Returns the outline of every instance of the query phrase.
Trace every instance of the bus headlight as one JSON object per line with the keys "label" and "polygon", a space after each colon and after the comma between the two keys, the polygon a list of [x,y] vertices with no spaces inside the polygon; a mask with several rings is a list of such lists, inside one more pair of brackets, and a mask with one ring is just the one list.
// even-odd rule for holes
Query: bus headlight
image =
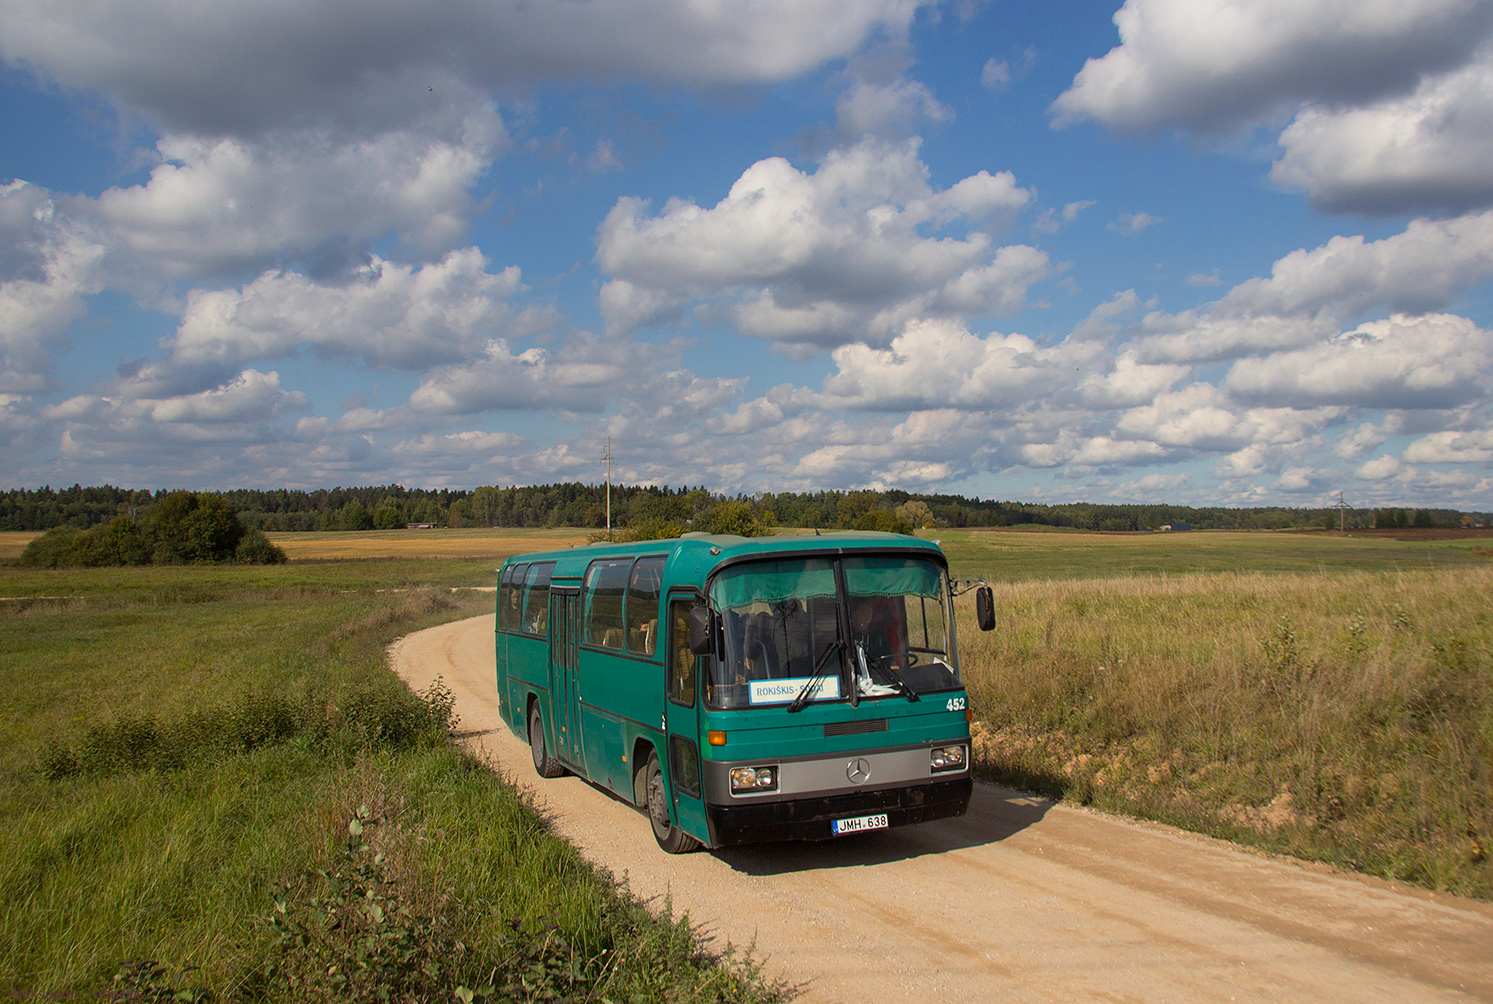
{"label": "bus headlight", "polygon": [[730,769],[730,783],[732,792],[776,790],[777,784],[777,766],[765,766],[763,767],[738,767]]}
{"label": "bus headlight", "polygon": [[961,745],[956,745],[930,749],[930,768],[933,773],[961,770],[966,766],[966,748]]}

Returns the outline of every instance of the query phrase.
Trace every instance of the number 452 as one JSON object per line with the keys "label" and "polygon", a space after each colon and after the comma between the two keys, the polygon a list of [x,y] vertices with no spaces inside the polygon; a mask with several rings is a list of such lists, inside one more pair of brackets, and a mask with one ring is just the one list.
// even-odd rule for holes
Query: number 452
{"label": "number 452", "polygon": [[950,711],[961,711],[966,709],[966,698],[962,697],[949,698],[945,708]]}

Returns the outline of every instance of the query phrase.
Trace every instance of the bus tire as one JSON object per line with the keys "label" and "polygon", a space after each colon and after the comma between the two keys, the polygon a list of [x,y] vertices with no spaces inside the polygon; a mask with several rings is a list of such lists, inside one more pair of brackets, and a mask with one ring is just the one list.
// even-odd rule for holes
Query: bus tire
{"label": "bus tire", "polygon": [[656,752],[650,751],[644,771],[644,790],[646,798],[645,809],[649,818],[653,834],[660,847],[668,853],[677,854],[692,851],[701,846],[700,842],[672,824],[670,819],[666,792],[662,779],[661,767]]}
{"label": "bus tire", "polygon": [[540,777],[547,778],[559,777],[563,772],[563,768],[556,759],[548,754],[545,738],[542,718],[538,702],[534,701],[530,705],[528,737],[534,766]]}

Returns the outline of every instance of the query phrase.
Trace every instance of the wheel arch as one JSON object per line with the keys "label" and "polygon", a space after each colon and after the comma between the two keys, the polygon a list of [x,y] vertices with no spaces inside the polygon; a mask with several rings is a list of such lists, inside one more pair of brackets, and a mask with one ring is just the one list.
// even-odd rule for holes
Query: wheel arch
{"label": "wheel arch", "polygon": [[[632,770],[631,775],[634,807],[646,808],[645,775],[647,761],[650,754],[657,755],[657,748],[651,739],[644,736],[639,736],[634,739],[631,755]],[[659,756],[660,766],[667,784],[668,778],[667,766],[663,758]],[[673,819],[672,805],[670,806],[670,815]]]}

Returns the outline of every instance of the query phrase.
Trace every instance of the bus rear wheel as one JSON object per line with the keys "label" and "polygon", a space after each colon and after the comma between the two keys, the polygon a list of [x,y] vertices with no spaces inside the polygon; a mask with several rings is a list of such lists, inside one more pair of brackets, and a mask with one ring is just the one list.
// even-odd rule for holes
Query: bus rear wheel
{"label": "bus rear wheel", "polygon": [[558,778],[563,772],[563,768],[556,759],[548,754],[544,736],[543,721],[537,701],[530,704],[528,737],[535,770],[543,778]]}
{"label": "bus rear wheel", "polygon": [[677,854],[692,851],[701,846],[699,841],[685,833],[671,822],[661,767],[656,752],[650,752],[644,771],[646,807],[654,837],[659,846],[668,853]]}

